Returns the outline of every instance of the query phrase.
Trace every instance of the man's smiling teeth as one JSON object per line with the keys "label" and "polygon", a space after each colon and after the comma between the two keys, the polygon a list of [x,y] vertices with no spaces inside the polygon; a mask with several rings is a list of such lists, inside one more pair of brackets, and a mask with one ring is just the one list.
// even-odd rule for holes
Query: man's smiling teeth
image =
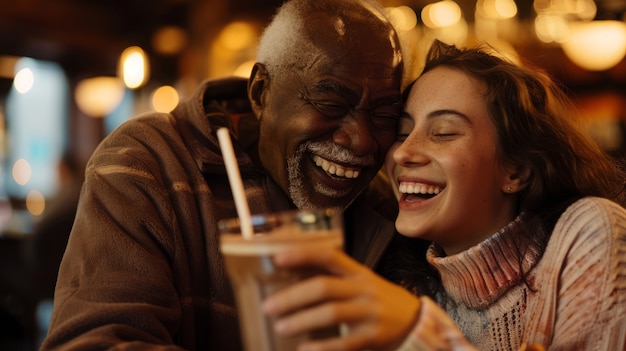
{"label": "man's smiling teeth", "polygon": [[409,182],[401,182],[399,185],[399,192],[407,194],[438,194],[443,188],[439,186],[425,184]]}
{"label": "man's smiling teeth", "polygon": [[341,177],[350,178],[357,178],[361,170],[352,168],[347,168],[338,164],[332,162],[322,158],[314,154],[313,159],[317,166],[322,168],[322,169],[330,174]]}

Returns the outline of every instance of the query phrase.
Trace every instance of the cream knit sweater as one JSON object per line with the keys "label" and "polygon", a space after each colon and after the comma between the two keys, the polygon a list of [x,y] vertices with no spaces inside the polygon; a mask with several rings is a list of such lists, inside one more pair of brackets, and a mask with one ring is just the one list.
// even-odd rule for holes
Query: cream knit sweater
{"label": "cream knit sweater", "polygon": [[451,303],[446,305],[447,314],[428,298],[422,298],[423,303],[417,325],[400,350],[470,350],[493,351],[521,350],[524,343],[539,343],[549,350],[575,350],[626,351],[626,210],[618,205],[605,199],[589,197],[575,202],[560,217],[543,255],[539,260],[540,248],[533,248],[522,260],[525,271],[531,270],[528,278],[533,290],[520,280],[521,276],[515,250],[506,240],[508,234],[522,224],[519,218],[482,243],[459,254],[446,257],[438,257],[437,250],[432,246],[428,253],[428,259],[440,272],[445,290]]}

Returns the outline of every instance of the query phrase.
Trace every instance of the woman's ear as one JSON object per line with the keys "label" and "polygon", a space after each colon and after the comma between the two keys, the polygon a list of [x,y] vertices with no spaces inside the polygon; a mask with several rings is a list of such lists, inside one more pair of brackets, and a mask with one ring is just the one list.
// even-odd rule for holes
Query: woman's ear
{"label": "woman's ear", "polygon": [[501,187],[503,192],[511,194],[516,193],[522,190],[527,186],[532,172],[531,169],[525,166],[511,166],[506,168],[506,175],[502,182]]}
{"label": "woman's ear", "polygon": [[260,63],[255,63],[252,70],[250,78],[249,78],[247,90],[252,109],[258,120],[262,119],[262,114],[265,102],[265,94],[269,85],[269,77],[266,69],[264,65]]}

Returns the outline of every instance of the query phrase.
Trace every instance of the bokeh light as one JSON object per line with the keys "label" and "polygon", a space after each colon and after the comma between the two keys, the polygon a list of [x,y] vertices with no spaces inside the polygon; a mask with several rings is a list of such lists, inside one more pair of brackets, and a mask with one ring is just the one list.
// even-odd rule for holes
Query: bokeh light
{"label": "bokeh light", "polygon": [[34,74],[30,68],[21,68],[15,75],[14,79],[13,84],[17,92],[24,94],[28,92],[32,88],[34,84]]}
{"label": "bokeh light", "polygon": [[562,47],[565,53],[574,63],[583,68],[592,71],[601,71],[609,69],[619,63],[626,56],[626,23],[618,21],[591,21],[593,22],[575,23],[571,24],[571,34],[568,40],[562,42]]}
{"label": "bokeh light", "polygon": [[123,98],[125,91],[124,85],[120,79],[116,77],[110,77],[103,76],[85,79],[79,82],[76,87],[74,96],[77,105],[81,111],[91,117],[102,118],[111,112],[119,105]]}
{"label": "bokeh light", "polygon": [[438,28],[451,26],[459,22],[462,17],[462,13],[461,9],[457,3],[451,0],[445,0],[426,5],[421,12],[421,17],[424,24],[431,28]]}
{"label": "bokeh light", "polygon": [[18,159],[14,164],[12,170],[12,175],[15,182],[19,185],[23,185],[27,184],[30,180],[32,176],[32,170],[29,162],[24,159]]}
{"label": "bokeh light", "polygon": [[45,209],[46,203],[45,199],[41,192],[35,190],[31,190],[28,194],[26,198],[26,207],[29,212],[30,213],[35,216],[39,216],[43,213]]}
{"label": "bokeh light", "polygon": [[171,86],[161,86],[154,91],[152,95],[152,105],[155,111],[164,113],[168,113],[172,111],[177,105],[179,101],[179,95],[175,88]]}
{"label": "bokeh light", "polygon": [[149,65],[147,56],[143,49],[137,46],[131,46],[123,51],[120,57],[119,71],[118,75],[122,78],[124,83],[128,88],[133,89],[139,88],[148,80],[149,74]]}

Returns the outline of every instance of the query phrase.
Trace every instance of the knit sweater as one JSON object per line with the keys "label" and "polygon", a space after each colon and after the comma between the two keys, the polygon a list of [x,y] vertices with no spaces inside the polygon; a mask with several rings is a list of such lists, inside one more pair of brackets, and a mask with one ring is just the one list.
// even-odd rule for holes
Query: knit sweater
{"label": "knit sweater", "polygon": [[[555,227],[543,254],[540,247],[532,247],[522,259],[522,271],[515,249],[506,238],[524,223],[518,218],[483,242],[459,254],[443,257],[433,245],[428,252],[428,260],[440,272],[449,303],[445,304],[447,315],[430,300],[425,297],[417,324],[401,350],[465,350],[498,351],[523,349],[524,343],[539,343],[549,350],[626,350],[626,210],[618,205],[605,199],[588,197],[574,203],[562,214]],[[529,272],[526,285],[521,278],[524,271]]]}

